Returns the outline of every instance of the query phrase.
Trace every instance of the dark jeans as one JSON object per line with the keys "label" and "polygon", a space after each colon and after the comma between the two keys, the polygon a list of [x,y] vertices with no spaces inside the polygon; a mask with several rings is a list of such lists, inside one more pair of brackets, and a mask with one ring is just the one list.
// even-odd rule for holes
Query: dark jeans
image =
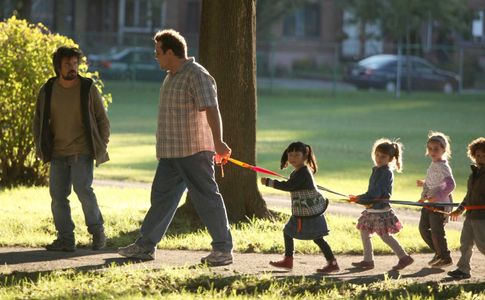
{"label": "dark jeans", "polygon": [[75,156],[57,157],[52,158],[50,169],[50,178],[49,189],[52,200],[51,205],[55,226],[58,233],[58,237],[70,241],[74,241],[74,230],[75,226],[71,216],[71,212],[68,197],[71,193],[72,186],[81,204],[85,219],[85,224],[87,225],[89,233],[93,234],[103,229],[104,222],[97,201],[96,197],[91,186],[93,179],[93,159],[91,155],[73,155]]}
{"label": "dark jeans", "polygon": [[[313,242],[317,244],[324,255],[327,261],[331,261],[335,259],[335,258],[331,249],[327,242],[323,238],[314,239]],[[292,237],[284,233],[285,251],[285,256],[288,257],[292,257],[294,253],[294,242]]]}
{"label": "dark jeans", "polygon": [[140,237],[136,240],[137,244],[148,250],[153,250],[164,235],[173,218],[183,193],[187,188],[191,198],[192,202],[200,218],[206,226],[212,238],[212,249],[224,252],[231,252],[233,245],[226,210],[214,176],[213,152],[204,151],[187,157],[160,159],[152,185],[151,196],[151,205],[143,221],[140,231]]}
{"label": "dark jeans", "polygon": [[433,212],[428,209],[424,208],[421,211],[421,216],[419,226],[420,233],[423,239],[426,243],[436,254],[442,258],[450,258],[450,251],[449,251],[446,238],[445,225],[447,222],[448,217],[443,214],[437,212]]}

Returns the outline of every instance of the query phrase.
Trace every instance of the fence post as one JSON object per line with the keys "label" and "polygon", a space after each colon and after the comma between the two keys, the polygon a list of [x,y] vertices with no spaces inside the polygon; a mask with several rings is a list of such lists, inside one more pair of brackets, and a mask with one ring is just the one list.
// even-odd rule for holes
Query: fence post
{"label": "fence post", "polygon": [[339,64],[339,45],[340,44],[336,43],[334,45],[334,58],[333,71],[332,90],[332,97],[335,97],[336,95],[337,83],[337,71]]}
{"label": "fence post", "polygon": [[461,94],[462,94],[463,84],[463,73],[464,55],[464,51],[463,46],[460,46],[459,57],[459,80],[458,93]]}
{"label": "fence post", "polygon": [[396,98],[400,98],[401,83],[402,67],[402,54],[401,39],[399,39],[398,42],[398,46],[397,63],[397,67],[396,86],[396,90],[395,96]]}

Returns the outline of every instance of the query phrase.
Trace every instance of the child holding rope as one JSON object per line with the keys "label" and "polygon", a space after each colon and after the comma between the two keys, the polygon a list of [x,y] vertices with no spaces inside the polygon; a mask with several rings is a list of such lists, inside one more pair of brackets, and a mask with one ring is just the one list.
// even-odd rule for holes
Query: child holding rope
{"label": "child holding rope", "polygon": [[322,273],[327,273],[336,272],[340,270],[336,260],[330,247],[322,237],[328,235],[328,229],[324,213],[328,204],[328,200],[323,197],[318,191],[313,176],[317,171],[317,163],[311,147],[301,142],[295,142],[290,144],[283,153],[281,160],[281,169],[285,168],[290,164],[294,169],[288,181],[283,181],[273,180],[265,177],[261,178],[261,183],[268,186],[281,190],[290,192],[292,203],[292,215],[284,228],[285,255],[283,259],[279,261],[271,261],[270,264],[275,267],[289,269],[293,269],[294,239],[307,240],[313,240],[318,246],[323,253],[327,261],[327,265],[316,271]]}
{"label": "child holding rope", "polygon": [[449,276],[458,279],[466,279],[471,277],[470,273],[471,269],[470,264],[473,245],[475,244],[480,252],[485,255],[485,163],[485,137],[480,137],[471,142],[468,146],[468,155],[474,164],[471,165],[472,172],[469,177],[467,187],[467,192],[462,202],[458,208],[450,214],[451,219],[456,220],[467,208],[466,217],[462,229],[460,240],[460,248],[461,256],[457,264],[457,269],[448,273]]}
{"label": "child holding rope", "polygon": [[371,236],[375,233],[388,245],[399,258],[398,264],[391,269],[400,271],[414,262],[413,258],[406,253],[396,238],[391,235],[398,232],[402,229],[402,225],[392,209],[388,201],[392,195],[393,175],[393,169],[400,172],[402,168],[402,144],[397,142],[393,142],[387,139],[379,139],[374,143],[371,155],[374,165],[370,179],[367,192],[357,196],[349,195],[350,201],[367,206],[358,220],[357,227],[360,231],[363,244],[364,256],[363,261],[351,263],[353,266],[364,269],[374,269],[373,249],[371,240]]}
{"label": "child holding rope", "polygon": [[[428,201],[432,203],[437,202],[452,203],[451,193],[455,187],[455,181],[453,177],[452,172],[447,160],[451,157],[451,152],[449,139],[444,133],[430,131],[426,146],[426,155],[430,157],[431,163],[427,170],[427,174],[425,180],[417,180],[417,185],[423,187],[420,202]],[[443,206],[436,206],[432,208],[423,207],[419,224],[420,233],[423,239],[426,243],[435,253],[434,257],[428,263],[431,267],[440,268],[449,266],[453,263],[447,243],[445,230],[444,227],[448,220],[448,216],[440,212],[434,211],[435,208],[442,211],[450,208]]]}

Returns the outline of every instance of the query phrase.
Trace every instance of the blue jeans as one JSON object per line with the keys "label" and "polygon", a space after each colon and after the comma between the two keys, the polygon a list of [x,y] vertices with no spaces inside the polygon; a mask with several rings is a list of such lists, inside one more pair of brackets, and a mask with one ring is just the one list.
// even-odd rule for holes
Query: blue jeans
{"label": "blue jeans", "polygon": [[213,152],[203,151],[187,157],[179,158],[160,159],[152,185],[151,196],[151,205],[145,217],[140,230],[140,236],[135,243],[148,250],[153,250],[164,235],[174,216],[182,195],[187,188],[194,206],[200,218],[206,226],[212,238],[212,248],[219,251],[228,252],[232,250],[232,239],[225,207],[223,200],[214,177],[214,169]]}
{"label": "blue jeans", "polygon": [[88,228],[88,232],[92,234],[104,229],[103,224],[104,223],[97,201],[96,197],[91,186],[93,179],[93,159],[91,155],[72,155],[74,156],[56,157],[52,157],[50,168],[50,180],[49,189],[52,200],[51,207],[55,225],[59,238],[74,242],[74,230],[75,226],[72,219],[68,196],[71,194],[71,186],[73,186],[75,192],[81,202],[86,224]]}

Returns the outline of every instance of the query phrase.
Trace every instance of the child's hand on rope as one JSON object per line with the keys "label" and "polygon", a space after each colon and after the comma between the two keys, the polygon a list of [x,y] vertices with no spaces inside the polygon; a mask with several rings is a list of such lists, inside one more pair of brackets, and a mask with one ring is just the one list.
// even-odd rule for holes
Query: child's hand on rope
{"label": "child's hand on rope", "polygon": [[261,184],[266,185],[267,181],[268,178],[264,177],[260,177],[262,178],[260,180]]}
{"label": "child's hand on rope", "polygon": [[458,221],[459,217],[463,212],[463,210],[458,207],[458,208],[449,214],[451,222],[452,221]]}
{"label": "child's hand on rope", "polygon": [[352,203],[356,203],[359,199],[358,200],[358,196],[353,195],[349,195],[349,197],[348,202]]}

